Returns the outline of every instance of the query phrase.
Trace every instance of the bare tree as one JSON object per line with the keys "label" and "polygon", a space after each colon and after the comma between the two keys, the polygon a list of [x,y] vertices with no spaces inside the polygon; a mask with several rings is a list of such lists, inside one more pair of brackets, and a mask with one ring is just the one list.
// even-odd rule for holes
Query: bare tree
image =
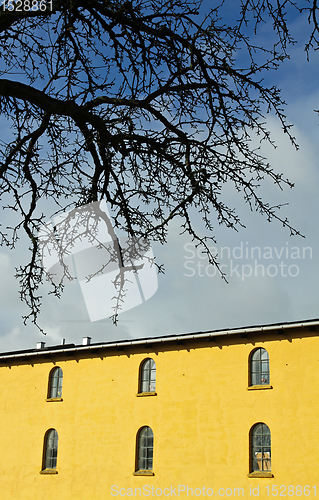
{"label": "bare tree", "polygon": [[[265,113],[272,112],[278,119],[283,129],[295,143],[284,113],[284,103],[277,88],[265,86],[262,79],[264,73],[277,67],[287,57],[289,44],[293,42],[286,19],[290,9],[300,13],[307,11],[311,27],[307,49],[318,46],[317,2],[284,0],[241,0],[231,2],[233,23],[227,15],[227,5],[206,6],[197,1],[173,0],[41,0],[6,0],[1,4],[0,19],[1,54],[0,111],[11,126],[11,136],[1,141],[0,174],[0,190],[3,206],[20,213],[20,222],[11,232],[2,227],[2,243],[13,247],[21,229],[25,230],[31,241],[31,261],[18,270],[21,287],[21,297],[31,307],[29,316],[36,323],[41,301],[37,290],[43,279],[37,234],[49,215],[39,210],[39,201],[48,198],[55,203],[56,211],[69,209],[105,199],[110,209],[115,229],[120,228],[130,237],[165,242],[169,222],[177,216],[182,218],[182,228],[207,252],[210,262],[218,266],[215,256],[209,252],[208,238],[214,239],[214,224],[221,223],[233,229],[242,224],[235,210],[223,201],[222,191],[224,183],[231,183],[249,205],[269,219],[276,219],[293,234],[298,233],[278,213],[279,206],[272,207],[258,195],[258,185],[265,176],[280,187],[293,185],[272,168],[252,145],[251,140],[257,133],[261,140],[272,141],[264,121]],[[254,38],[260,23],[272,23],[275,39],[269,47],[257,45]],[[194,209],[201,214],[206,233],[196,234],[193,222]],[[62,283],[53,289],[59,295]]]}

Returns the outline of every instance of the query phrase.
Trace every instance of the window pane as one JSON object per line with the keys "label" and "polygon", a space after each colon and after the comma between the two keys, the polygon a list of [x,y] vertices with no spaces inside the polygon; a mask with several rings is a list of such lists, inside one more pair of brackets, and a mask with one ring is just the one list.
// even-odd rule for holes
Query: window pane
{"label": "window pane", "polygon": [[259,367],[260,361],[254,360],[252,362],[252,370],[253,372],[257,372],[259,371]]}
{"label": "window pane", "polygon": [[258,350],[255,350],[252,356],[252,360],[255,361],[259,361],[260,359],[260,349],[256,349]]}
{"label": "window pane", "polygon": [[146,459],[142,458],[139,458],[138,463],[138,468],[139,470],[143,470],[146,469]]}
{"label": "window pane", "polygon": [[263,438],[263,446],[269,446],[270,448],[271,442],[270,434],[268,437],[268,435],[264,435]]}
{"label": "window pane", "polygon": [[256,384],[254,385],[258,385],[258,384],[260,380],[260,374],[255,372],[256,373],[252,373],[251,375],[252,379],[252,383]]}
{"label": "window pane", "polygon": [[140,445],[141,447],[145,447],[146,449],[147,443],[147,438],[146,436],[142,436],[140,440]]}
{"label": "window pane", "polygon": [[261,434],[262,430],[262,424],[258,424],[257,425],[256,424],[254,428],[254,432],[255,436],[257,434]]}
{"label": "window pane", "polygon": [[140,448],[140,458],[142,459],[147,458],[147,449],[145,448]]}

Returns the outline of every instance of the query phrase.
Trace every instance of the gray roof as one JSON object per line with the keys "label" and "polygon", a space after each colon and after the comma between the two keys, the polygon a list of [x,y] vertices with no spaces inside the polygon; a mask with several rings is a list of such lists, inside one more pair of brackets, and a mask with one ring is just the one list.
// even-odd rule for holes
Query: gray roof
{"label": "gray roof", "polygon": [[47,347],[43,346],[40,348],[0,353],[0,362],[7,360],[21,358],[59,354],[70,354],[74,352],[88,351],[113,348],[118,349],[122,349],[126,347],[147,345],[150,347],[163,343],[176,342],[182,342],[185,340],[197,340],[230,335],[248,335],[254,333],[273,332],[277,330],[277,334],[285,331],[283,330],[298,328],[308,328],[312,330],[319,326],[319,319],[313,319],[295,322],[276,323],[263,325],[258,325],[228,329],[223,329],[180,334],[173,334],[164,336],[141,338],[130,340],[119,340],[107,342],[91,343],[84,345],[83,344],[77,345],[72,343]]}

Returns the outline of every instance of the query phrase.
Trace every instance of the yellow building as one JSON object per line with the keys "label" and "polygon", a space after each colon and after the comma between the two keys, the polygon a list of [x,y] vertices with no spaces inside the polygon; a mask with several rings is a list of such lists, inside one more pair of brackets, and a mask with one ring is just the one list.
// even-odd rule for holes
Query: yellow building
{"label": "yellow building", "polygon": [[40,342],[36,349],[0,354],[1,406],[0,500],[100,500],[116,498],[159,498],[256,497],[263,499],[277,496],[311,498],[319,495],[319,407],[319,319],[307,321],[214,331],[94,344],[87,337],[80,346],[71,344],[49,347]]}

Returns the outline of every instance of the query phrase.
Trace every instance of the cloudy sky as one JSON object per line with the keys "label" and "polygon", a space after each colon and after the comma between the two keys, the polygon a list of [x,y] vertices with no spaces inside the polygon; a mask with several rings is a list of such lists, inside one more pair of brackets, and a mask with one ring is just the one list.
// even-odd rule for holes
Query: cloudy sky
{"label": "cloudy sky", "polygon": [[[319,115],[313,111],[319,108],[319,76],[318,53],[312,53],[308,63],[301,43],[291,50],[291,57],[279,71],[268,76],[269,80],[283,89],[283,96],[287,103],[286,113],[289,121],[294,124],[294,134],[299,145],[298,152],[293,148],[273,116],[267,115],[268,126],[277,145],[276,150],[268,145],[261,150],[277,171],[281,171],[296,185],[292,190],[288,188],[281,192],[267,181],[262,188],[263,195],[272,205],[290,203],[281,209],[281,214],[306,237],[290,237],[289,231],[275,221],[269,223],[258,214],[250,212],[238,196],[227,188],[224,195],[238,210],[246,227],[237,232],[215,225],[217,243],[214,247],[229,283],[222,280],[214,268],[210,266],[200,249],[195,249],[189,237],[180,235],[179,220],[172,221],[168,243],[165,247],[154,243],[153,251],[158,263],[165,265],[165,274],[158,275],[158,287],[156,293],[146,301],[120,315],[117,327],[108,318],[91,322],[80,285],[67,286],[61,300],[44,295],[40,322],[47,333],[45,339],[33,324],[23,325],[22,316],[27,313],[26,306],[20,301],[14,267],[28,260],[26,238],[20,241],[15,251],[0,248],[0,352],[35,347],[36,341],[43,340],[49,345],[60,344],[63,337],[68,342],[81,343],[82,336],[91,336],[93,342],[211,330],[221,328],[235,327],[318,318],[319,276],[318,256],[319,170]],[[305,20],[297,19],[294,32],[302,39],[307,27]],[[10,217],[4,213],[2,223],[10,224]]]}

